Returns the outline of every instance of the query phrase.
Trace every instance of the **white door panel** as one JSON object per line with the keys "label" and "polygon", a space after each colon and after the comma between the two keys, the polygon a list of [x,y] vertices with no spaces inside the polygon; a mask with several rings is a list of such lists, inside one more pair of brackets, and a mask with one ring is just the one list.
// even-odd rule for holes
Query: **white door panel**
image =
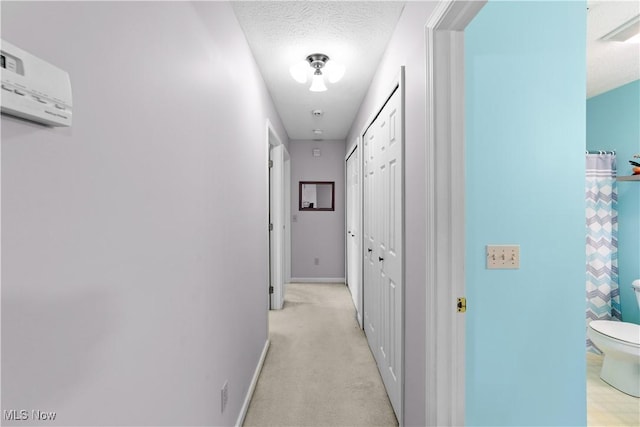
{"label": "white door panel", "polygon": [[396,415],[400,420],[402,379],[402,338],[403,264],[402,254],[403,240],[403,167],[400,113],[401,95],[397,89],[364,135],[365,172],[364,189],[365,193],[364,208],[364,217],[366,254],[364,283],[366,331],[368,341],[376,360],[388,394]]}

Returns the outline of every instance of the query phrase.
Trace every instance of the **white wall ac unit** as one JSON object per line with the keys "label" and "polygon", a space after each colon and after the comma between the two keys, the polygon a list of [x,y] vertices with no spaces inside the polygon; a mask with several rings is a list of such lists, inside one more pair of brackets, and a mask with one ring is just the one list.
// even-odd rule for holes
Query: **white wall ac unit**
{"label": "white wall ac unit", "polygon": [[1,112],[51,126],[71,126],[72,118],[72,96],[70,80],[68,73],[54,66],[3,40],[0,40],[1,60],[1,75],[0,108]]}

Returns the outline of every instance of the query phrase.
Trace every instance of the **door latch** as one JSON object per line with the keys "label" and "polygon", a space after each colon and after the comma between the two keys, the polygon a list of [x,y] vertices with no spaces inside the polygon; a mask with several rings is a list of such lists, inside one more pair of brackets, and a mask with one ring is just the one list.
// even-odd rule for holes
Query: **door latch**
{"label": "door latch", "polygon": [[466,312],[466,298],[462,297],[458,298],[457,299],[457,312],[463,313]]}

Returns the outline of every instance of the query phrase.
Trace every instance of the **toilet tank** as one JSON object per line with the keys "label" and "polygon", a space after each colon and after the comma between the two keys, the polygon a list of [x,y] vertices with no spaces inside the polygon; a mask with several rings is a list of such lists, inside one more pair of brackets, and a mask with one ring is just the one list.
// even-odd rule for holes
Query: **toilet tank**
{"label": "toilet tank", "polygon": [[634,290],[638,304],[639,309],[640,307],[640,279],[639,279],[632,282],[632,286]]}

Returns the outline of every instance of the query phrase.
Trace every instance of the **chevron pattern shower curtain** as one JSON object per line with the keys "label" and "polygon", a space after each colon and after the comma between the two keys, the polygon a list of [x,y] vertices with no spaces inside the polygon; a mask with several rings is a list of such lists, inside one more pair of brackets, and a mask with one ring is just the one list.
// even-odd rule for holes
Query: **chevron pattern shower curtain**
{"label": "chevron pattern shower curtain", "polygon": [[[587,230],[586,249],[587,261],[586,284],[586,316],[587,324],[592,320],[600,319],[607,320],[621,320],[618,280],[617,243],[617,204],[616,161],[615,154],[586,154],[586,226]],[[588,338],[587,349],[599,353]]]}

